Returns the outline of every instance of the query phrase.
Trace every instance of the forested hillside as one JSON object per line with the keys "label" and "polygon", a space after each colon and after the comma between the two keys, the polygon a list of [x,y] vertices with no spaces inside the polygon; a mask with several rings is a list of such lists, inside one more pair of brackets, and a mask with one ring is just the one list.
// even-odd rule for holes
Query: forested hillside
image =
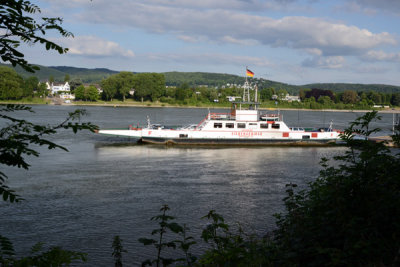
{"label": "forested hillside", "polygon": [[[55,82],[63,82],[66,75],[69,75],[71,81],[74,80],[80,80],[85,83],[97,83],[113,74],[119,73],[115,71],[104,68],[91,69],[83,68],[79,68],[63,66],[57,66],[49,67],[38,65],[36,65],[40,67],[40,70],[34,73],[28,72],[18,66],[14,68],[17,72],[20,75],[24,78],[33,77],[31,76],[37,77],[39,81],[48,80],[51,76]],[[0,64],[0,65],[9,67],[13,68],[10,64]]]}
{"label": "forested hillside", "polygon": [[316,83],[314,84],[308,84],[303,86],[306,88],[316,88],[334,91],[335,92],[343,92],[347,90],[352,90],[357,92],[361,92],[372,91],[380,93],[389,93],[400,92],[400,87],[398,86],[379,84],[361,84],[339,83]]}
{"label": "forested hillside", "polygon": [[[371,91],[381,93],[396,93],[400,92],[400,86],[387,85],[381,84],[361,84],[339,83],[318,83],[302,85],[292,85],[260,78],[251,78],[250,81],[257,83],[260,90],[268,88],[273,88],[277,91],[283,89],[290,94],[297,95],[299,94],[300,89],[310,89],[315,88],[327,90],[334,92],[343,92],[348,90],[352,90],[358,92],[367,92]],[[71,81],[76,80],[80,80],[84,83],[99,83],[110,76],[120,72],[102,68],[97,68],[93,69],[62,66],[52,66],[54,67],[39,66],[41,70],[34,73],[29,73],[19,67],[13,68],[24,78],[34,76],[41,80],[46,80],[53,77],[56,82],[60,82],[64,81],[66,75],[69,75]],[[195,72],[174,72],[161,73],[165,75],[165,82],[167,86],[182,86],[184,83],[191,87],[202,87],[200,86],[217,87],[225,86],[229,84],[243,85],[246,77],[237,75],[217,73]],[[0,63],[0,65],[13,66]]]}

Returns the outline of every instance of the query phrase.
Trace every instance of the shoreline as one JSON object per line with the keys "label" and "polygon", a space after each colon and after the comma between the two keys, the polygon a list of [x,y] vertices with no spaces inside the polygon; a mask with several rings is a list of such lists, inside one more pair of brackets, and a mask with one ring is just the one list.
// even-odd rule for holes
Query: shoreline
{"label": "shoreline", "polygon": [[[56,104],[52,103],[48,104],[42,103],[35,103],[13,102],[6,102],[0,101],[1,105],[7,104],[30,105],[35,105],[70,106],[94,106],[115,107],[113,108],[122,107],[132,107],[155,108],[180,108],[203,109],[230,109],[230,107],[208,106],[188,106],[174,105],[154,103],[146,103],[142,104],[134,103],[105,103],[107,102],[99,103],[68,103]],[[312,109],[290,108],[258,108],[261,110],[282,110],[305,111],[342,112],[369,112],[375,110],[379,113],[400,113],[400,108],[396,108],[386,109],[372,109],[368,110],[348,109]]]}

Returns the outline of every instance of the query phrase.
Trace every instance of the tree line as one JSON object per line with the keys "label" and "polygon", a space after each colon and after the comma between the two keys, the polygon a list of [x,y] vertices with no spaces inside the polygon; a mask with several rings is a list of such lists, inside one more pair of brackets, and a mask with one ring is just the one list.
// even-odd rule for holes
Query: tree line
{"label": "tree line", "polygon": [[6,100],[15,99],[20,99],[24,97],[30,98],[35,96],[42,97],[47,96],[48,92],[46,84],[38,82],[40,81],[35,77],[31,77],[24,79],[14,70],[8,67],[0,66],[0,99]]}
{"label": "tree line", "polygon": [[382,93],[371,91],[368,92],[362,91],[357,92],[353,90],[345,90],[341,92],[334,93],[334,91],[315,88],[309,90],[300,90],[299,94],[301,100],[310,103],[314,103],[314,105],[321,105],[331,107],[339,107],[345,105],[351,105],[361,107],[370,107],[376,105],[385,105],[400,106],[400,93]]}
{"label": "tree line", "polygon": [[[75,100],[94,101],[101,99],[105,101],[132,99],[134,101],[141,101],[158,102],[172,104],[198,106],[217,103],[228,105],[232,98],[240,98],[243,94],[243,88],[236,86],[207,87],[209,86],[194,87],[186,83],[176,86],[166,86],[164,74],[154,73],[135,73],[123,71],[102,80],[98,86],[93,85],[85,86],[80,79],[70,81],[71,92],[75,94]],[[285,88],[260,87],[258,93],[258,101],[262,102],[265,107],[273,106],[316,109],[327,108],[341,109],[352,108],[368,109],[375,105],[400,106],[400,93],[381,93],[383,92],[345,90],[341,92],[316,88],[310,89],[300,89],[299,94],[301,102],[287,103],[284,99],[288,92]],[[0,99],[6,100],[37,97],[46,97],[49,93],[45,84],[39,82],[37,78],[33,76],[24,79],[14,70],[8,67],[0,66]],[[51,75],[48,80],[50,84],[55,81]],[[63,82],[69,81],[70,77],[66,75]],[[255,91],[253,89],[251,93],[254,98]],[[101,94],[98,89],[99,85],[102,90]]]}

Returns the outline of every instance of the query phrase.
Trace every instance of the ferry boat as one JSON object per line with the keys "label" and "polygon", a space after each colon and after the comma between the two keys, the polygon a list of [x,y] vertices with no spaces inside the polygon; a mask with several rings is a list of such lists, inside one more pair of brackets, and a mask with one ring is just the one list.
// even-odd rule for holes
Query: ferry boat
{"label": "ferry boat", "polygon": [[246,79],[244,94],[242,101],[232,102],[232,107],[229,113],[211,113],[210,111],[200,123],[178,128],[169,128],[159,124],[151,124],[149,119],[146,127],[138,128],[130,126],[128,129],[112,130],[99,130],[99,134],[137,138],[139,142],[156,144],[199,145],[320,145],[334,143],[340,139],[340,131],[332,129],[332,122],[329,128],[311,129],[307,129],[300,127],[295,127],[289,128],[284,122],[281,114],[277,113],[271,114],[258,109],[260,103],[257,102],[257,90],[255,93],[254,101],[250,101],[249,85]]}

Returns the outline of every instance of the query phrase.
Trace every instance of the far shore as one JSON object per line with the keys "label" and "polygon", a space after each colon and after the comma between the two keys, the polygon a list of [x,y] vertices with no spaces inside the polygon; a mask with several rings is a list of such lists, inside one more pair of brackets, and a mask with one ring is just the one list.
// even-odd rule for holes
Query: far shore
{"label": "far shore", "polygon": [[[174,105],[163,103],[153,103],[147,102],[141,103],[125,102],[127,103],[119,102],[105,102],[101,101],[93,103],[80,101],[73,103],[63,103],[57,105],[68,106],[94,106],[115,107],[113,108],[122,107],[135,107],[158,108],[175,108],[208,109],[230,109],[230,107],[216,106],[212,105],[208,106],[200,106],[178,105]],[[361,110],[355,109],[305,109],[277,107],[270,107],[268,108],[258,108],[261,110],[282,110],[305,111],[313,111],[336,112],[369,112],[375,110],[379,113],[400,113],[400,108],[398,107],[394,108],[380,109]],[[58,106],[53,103],[42,103],[10,101],[0,101],[0,104],[11,104],[34,105],[51,105]]]}

